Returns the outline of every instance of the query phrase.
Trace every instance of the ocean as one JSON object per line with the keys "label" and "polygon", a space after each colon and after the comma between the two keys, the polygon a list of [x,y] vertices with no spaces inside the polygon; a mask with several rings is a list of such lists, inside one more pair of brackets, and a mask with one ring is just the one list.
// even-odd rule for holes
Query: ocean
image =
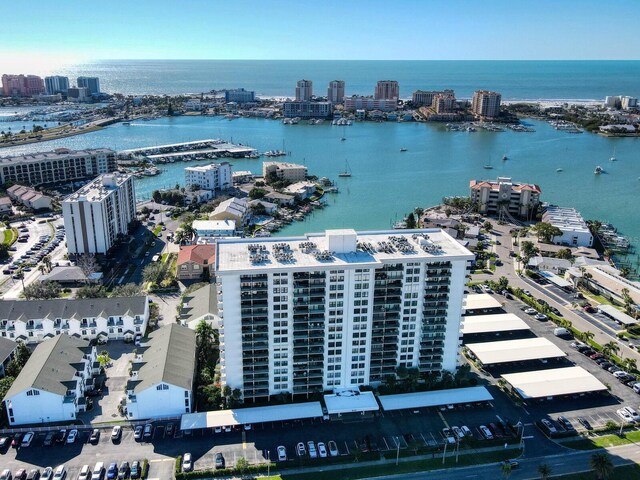
{"label": "ocean", "polygon": [[137,94],[171,94],[207,92],[211,90],[242,87],[265,96],[294,96],[295,82],[300,79],[311,79],[314,83],[314,93],[319,96],[326,95],[328,81],[335,79],[345,80],[347,95],[362,95],[373,94],[376,82],[383,79],[398,80],[401,98],[409,98],[414,90],[453,89],[459,98],[469,98],[476,89],[488,89],[501,92],[504,100],[567,99],[585,100],[602,99],[607,95],[640,95],[640,61],[378,61],[230,60],[102,60],[89,63],[66,66],[54,71],[38,73],[68,75],[73,83],[77,76],[99,76],[102,91],[110,93]]}

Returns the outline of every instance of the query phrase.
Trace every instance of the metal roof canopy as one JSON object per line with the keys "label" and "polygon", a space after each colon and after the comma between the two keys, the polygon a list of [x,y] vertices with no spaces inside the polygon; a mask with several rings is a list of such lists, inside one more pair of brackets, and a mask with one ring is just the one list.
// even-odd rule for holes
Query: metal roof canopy
{"label": "metal roof canopy", "polygon": [[385,411],[406,409],[431,407],[454,404],[487,401],[493,400],[492,396],[486,388],[482,386],[461,388],[423,392],[379,396],[379,400],[382,406]]}
{"label": "metal roof canopy", "polygon": [[513,313],[505,313],[503,314],[497,314],[468,316],[462,317],[463,325],[462,331],[464,335],[473,334],[521,330],[531,330],[526,322]]}
{"label": "metal roof canopy", "polygon": [[380,408],[377,402],[374,394],[370,391],[355,391],[347,390],[324,396],[324,401],[329,414],[358,413],[368,411],[378,411]]}
{"label": "metal roof canopy", "polygon": [[572,283],[553,273],[549,271],[539,271],[540,275],[541,275],[552,283],[561,288],[567,288],[574,287]]}
{"label": "metal roof canopy", "polygon": [[599,380],[590,373],[578,366],[562,368],[541,370],[529,372],[509,374],[502,375],[502,378],[524,399],[539,398],[602,391],[608,390]]}
{"label": "metal roof canopy", "polygon": [[602,304],[597,307],[602,313],[612,318],[616,321],[624,325],[634,325],[638,323],[638,321],[632,317],[610,305]]}
{"label": "metal roof canopy", "polygon": [[502,363],[550,358],[566,357],[566,353],[554,344],[545,338],[536,338],[467,344],[466,346],[482,364],[487,365]]}
{"label": "metal roof canopy", "polygon": [[308,418],[324,417],[320,402],[307,402],[305,403],[278,405],[272,406],[256,407],[228,410],[212,411],[197,413],[183,414],[181,420],[181,430],[186,430],[263,423],[276,421],[293,420]]}
{"label": "metal roof canopy", "polygon": [[489,309],[502,308],[502,304],[495,298],[491,295],[487,293],[475,294],[470,293],[466,295],[463,301],[463,309],[468,310]]}

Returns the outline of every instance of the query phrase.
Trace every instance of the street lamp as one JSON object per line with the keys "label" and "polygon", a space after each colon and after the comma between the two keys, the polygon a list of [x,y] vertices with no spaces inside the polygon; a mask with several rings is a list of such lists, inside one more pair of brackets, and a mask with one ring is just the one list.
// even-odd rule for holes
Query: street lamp
{"label": "street lamp", "polygon": [[400,444],[398,440],[398,437],[393,438],[395,439],[397,447],[396,462],[396,466],[398,466],[399,462],[399,458]]}

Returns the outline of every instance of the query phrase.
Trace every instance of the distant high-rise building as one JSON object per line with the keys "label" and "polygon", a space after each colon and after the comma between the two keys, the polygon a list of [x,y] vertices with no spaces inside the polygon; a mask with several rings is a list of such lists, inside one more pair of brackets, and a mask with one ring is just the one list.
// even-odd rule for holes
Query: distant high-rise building
{"label": "distant high-rise building", "polygon": [[345,82],[342,80],[334,80],[329,82],[327,98],[329,102],[336,103],[342,103],[344,99],[345,89]]}
{"label": "distant high-rise building", "polygon": [[202,166],[193,166],[185,168],[185,188],[190,189],[195,188],[212,191],[215,196],[221,191],[229,188],[232,184],[232,166],[227,162],[223,162]]}
{"label": "distant high-rise building", "polygon": [[296,101],[307,101],[311,100],[312,96],[312,80],[303,80],[297,81],[296,92]]}
{"label": "distant high-rise building", "polygon": [[33,75],[18,75],[4,74],[2,77],[2,90],[4,96],[21,96],[25,97],[43,94],[45,91],[45,87],[43,79],[41,77]]}
{"label": "distant high-rise building", "polygon": [[501,94],[496,92],[482,90],[475,91],[472,100],[472,112],[479,117],[490,118],[498,117],[500,112]]}
{"label": "distant high-rise building", "polygon": [[91,95],[87,87],[69,87],[67,91],[67,96],[69,101],[78,102],[83,102],[87,101],[91,99]]}
{"label": "distant high-rise building", "polygon": [[67,198],[62,203],[62,210],[69,254],[105,254],[113,247],[119,235],[127,235],[129,223],[136,218],[136,203],[133,176],[113,173],[100,176]]}
{"label": "distant high-rise building", "polygon": [[66,95],[69,88],[69,81],[68,77],[62,76],[49,76],[45,78],[45,83],[46,93],[49,95],[61,94]]}
{"label": "distant high-rise building", "polygon": [[418,90],[412,93],[412,102],[414,105],[419,107],[422,106],[430,107],[433,103],[434,96],[438,94],[447,94],[454,95],[454,91],[450,89],[446,89],[441,91],[428,91]]}
{"label": "distant high-rise building", "polygon": [[77,85],[80,89],[80,87],[86,87],[88,90],[90,95],[96,94],[100,93],[100,86],[98,77],[77,77]]}
{"label": "distant high-rise building", "polygon": [[375,99],[384,100],[399,99],[399,86],[397,81],[389,80],[382,80],[377,82],[375,93]]}
{"label": "distant high-rise building", "polygon": [[255,91],[248,91],[243,88],[238,88],[240,89],[225,90],[225,102],[246,103],[255,101]]}
{"label": "distant high-rise building", "polygon": [[436,114],[446,113],[454,113],[456,106],[456,99],[453,94],[445,93],[437,93],[433,98],[432,103],[432,107]]}

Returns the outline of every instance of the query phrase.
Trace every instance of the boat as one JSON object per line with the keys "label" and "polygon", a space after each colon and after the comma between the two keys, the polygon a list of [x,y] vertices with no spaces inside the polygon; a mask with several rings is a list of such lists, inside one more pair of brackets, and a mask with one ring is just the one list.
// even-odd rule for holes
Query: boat
{"label": "boat", "polygon": [[400,147],[400,152],[406,152],[407,150],[407,148],[403,147],[401,149]]}
{"label": "boat", "polygon": [[615,146],[614,148],[613,153],[609,160],[612,161],[616,161],[617,159],[615,155]]}
{"label": "boat", "polygon": [[495,168],[491,165],[484,165],[484,169],[492,169]]}
{"label": "boat", "polygon": [[600,166],[596,166],[595,171],[594,169],[594,174],[599,175],[602,173],[604,173],[604,169]]}
{"label": "boat", "polygon": [[131,125],[131,123],[127,121],[126,122],[122,122],[122,125],[129,126]]}
{"label": "boat", "polygon": [[346,141],[345,128],[343,124],[343,134],[341,138],[341,141]]}
{"label": "boat", "polygon": [[506,153],[502,156],[502,160],[504,161],[508,160],[508,155],[507,157]]}
{"label": "boat", "polygon": [[563,172],[563,169],[562,168],[558,168],[557,167],[556,172]]}
{"label": "boat", "polygon": [[349,165],[347,160],[345,160],[345,169],[344,171],[339,173],[338,176],[341,177],[351,177],[352,175],[352,173]]}

